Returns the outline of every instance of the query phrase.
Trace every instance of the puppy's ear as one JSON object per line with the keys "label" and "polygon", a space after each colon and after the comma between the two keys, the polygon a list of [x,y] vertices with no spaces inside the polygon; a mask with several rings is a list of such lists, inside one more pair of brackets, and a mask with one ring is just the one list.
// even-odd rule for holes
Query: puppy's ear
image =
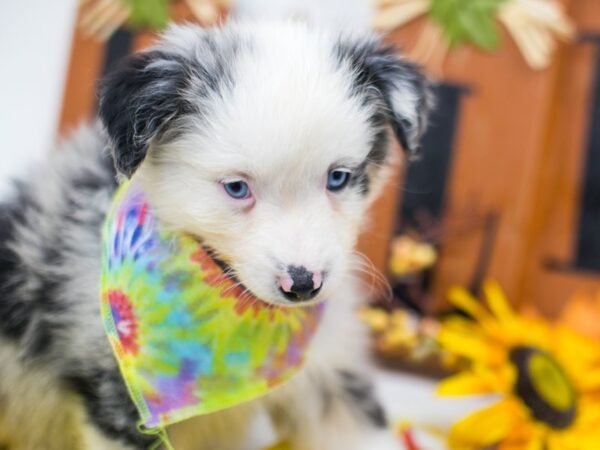
{"label": "puppy's ear", "polygon": [[114,163],[118,171],[130,177],[144,158],[152,140],[159,137],[168,123],[185,111],[186,104],[180,94],[185,84],[185,61],[181,55],[168,53],[161,50],[151,50],[133,55],[123,62],[120,67],[106,77],[100,84],[100,92],[99,115],[111,140]]}
{"label": "puppy's ear", "polygon": [[435,104],[430,81],[422,74],[420,67],[399,57],[392,47],[382,47],[379,38],[368,38],[363,40],[340,42],[338,49],[341,60],[349,63],[355,77],[355,87],[359,93],[370,99],[375,95],[382,101],[387,113],[387,117],[398,140],[410,157],[416,156],[420,146],[420,140],[426,129],[429,116]]}
{"label": "puppy's ear", "polygon": [[398,140],[410,157],[416,156],[420,147],[421,139],[426,130],[429,116],[434,107],[434,98],[430,82],[421,72],[420,68],[414,64],[400,58],[391,47],[375,50],[365,61],[368,68],[373,85],[377,87],[381,94],[390,113],[391,125]]}

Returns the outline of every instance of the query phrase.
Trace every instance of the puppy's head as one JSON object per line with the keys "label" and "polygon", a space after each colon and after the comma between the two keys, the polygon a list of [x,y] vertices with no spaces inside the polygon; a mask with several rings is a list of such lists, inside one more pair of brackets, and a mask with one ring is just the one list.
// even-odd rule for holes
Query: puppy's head
{"label": "puppy's head", "polygon": [[367,208],[382,183],[382,172],[390,159],[388,135],[395,135],[409,153],[415,153],[432,103],[426,82],[416,68],[381,46],[377,37],[340,37],[299,24],[286,22],[231,26],[207,31],[192,27],[172,28],[157,47],[133,56],[104,82],[101,94],[100,115],[111,139],[114,162],[119,172],[128,177],[136,173],[160,219],[170,227],[196,235],[226,263],[248,290],[264,301],[289,305],[326,298],[342,281]]}

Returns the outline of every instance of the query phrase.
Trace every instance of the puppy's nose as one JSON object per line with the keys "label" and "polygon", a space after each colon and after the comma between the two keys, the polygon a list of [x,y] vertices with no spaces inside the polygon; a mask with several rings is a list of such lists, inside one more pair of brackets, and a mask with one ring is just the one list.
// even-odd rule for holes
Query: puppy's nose
{"label": "puppy's nose", "polygon": [[304,301],[309,300],[315,297],[321,289],[323,281],[323,276],[322,272],[314,272],[308,271],[304,266],[288,266],[286,274],[280,277],[279,282],[281,291],[289,301]]}

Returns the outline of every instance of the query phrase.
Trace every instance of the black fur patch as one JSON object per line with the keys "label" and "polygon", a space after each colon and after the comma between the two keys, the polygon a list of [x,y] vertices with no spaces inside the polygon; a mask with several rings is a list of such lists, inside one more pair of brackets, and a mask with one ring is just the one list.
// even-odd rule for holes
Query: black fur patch
{"label": "black fur patch", "polygon": [[144,158],[151,139],[158,137],[167,123],[180,115],[190,111],[191,106],[186,104],[180,93],[187,86],[185,69],[188,63],[182,56],[155,50],[137,54],[131,57],[117,69],[105,78],[101,86],[99,112],[113,144],[113,155],[116,168],[127,176],[131,175]]}
{"label": "black fur patch", "polygon": [[[336,56],[341,64],[348,64],[353,71],[355,79],[354,88],[354,94],[363,98],[365,104],[377,102],[382,105],[372,118],[373,126],[380,126],[383,118],[389,122],[398,140],[410,155],[414,155],[418,151],[420,138],[425,130],[427,118],[432,107],[433,102],[428,81],[422,74],[419,67],[398,57],[393,47],[382,47],[380,41],[375,39],[365,39],[356,41],[340,40],[336,47]],[[417,100],[414,113],[415,121],[408,120],[395,106],[392,98],[407,98],[416,96]]]}
{"label": "black fur patch", "polygon": [[133,55],[105,78],[101,84],[99,114],[107,130],[113,145],[113,153],[116,169],[127,176],[131,176],[144,158],[150,142],[167,136],[171,139],[177,136],[180,130],[177,124],[182,124],[182,118],[188,115],[201,116],[207,112],[200,109],[204,107],[201,100],[211,94],[220,93],[222,88],[231,86],[231,67],[239,49],[240,42],[230,36],[217,39],[213,34],[198,34],[198,41],[191,43],[186,52],[174,53],[165,50],[151,50]]}
{"label": "black fur patch", "polygon": [[372,119],[373,128],[378,130],[371,144],[371,149],[364,163],[359,166],[353,173],[351,181],[351,186],[360,186],[360,192],[364,195],[368,195],[370,188],[370,180],[368,172],[369,167],[374,166],[381,166],[385,164],[389,154],[389,145],[388,132],[383,126],[380,117],[382,116],[375,115]]}
{"label": "black fur patch", "polygon": [[363,162],[360,166],[353,171],[352,176],[350,183],[351,186],[358,186],[362,195],[368,194],[370,181],[368,173],[367,174],[369,163],[367,161]]}
{"label": "black fur patch", "polygon": [[46,321],[42,321],[35,324],[35,331],[27,343],[27,354],[28,358],[43,356],[48,354],[54,343],[54,333],[52,328]]}
{"label": "black fur patch", "polygon": [[372,384],[367,380],[357,373],[346,371],[339,371],[342,388],[346,394],[346,399],[352,408],[360,413],[374,425],[379,428],[383,428],[387,427],[388,421],[384,410],[376,398]]}
{"label": "black fur patch", "polygon": [[15,224],[23,221],[22,212],[15,202],[0,205],[0,318],[0,331],[9,338],[17,339],[23,336],[31,319],[33,306],[30,302],[21,301],[16,292],[26,281],[26,274],[23,270],[23,264],[19,256],[11,247],[15,237]]}
{"label": "black fur patch", "polygon": [[106,436],[117,441],[123,442],[136,448],[144,449],[157,439],[141,433],[137,430],[138,414],[135,406],[131,400],[129,394],[117,368],[113,371],[99,370],[88,373],[84,376],[73,376],[65,380],[68,386],[82,396],[88,414],[98,428],[104,432]]}
{"label": "black fur patch", "polygon": [[[87,191],[91,196],[85,200],[90,201],[96,192],[107,190],[112,192],[116,188],[115,174],[108,154],[102,154],[99,147],[99,153],[93,153],[93,149],[89,149],[96,171],[88,171],[84,168],[77,172],[73,180],[66,178],[61,180],[64,184],[61,197],[56,199],[56,204],[42,205],[39,201],[39,194],[31,183],[17,182],[14,186],[14,194],[4,203],[0,205],[0,333],[14,340],[24,340],[24,357],[30,359],[47,354],[53,346],[56,335],[55,329],[63,326],[54,318],[68,312],[69,304],[60,290],[70,275],[65,256],[65,252],[72,256],[79,250],[72,243],[72,237],[66,233],[67,226],[77,224],[98,234],[105,213],[90,214],[91,208],[86,212],[85,219],[81,218],[82,205],[73,201],[72,193],[79,196]],[[38,237],[36,233],[42,224],[44,228],[44,237]],[[44,217],[44,223],[40,224],[40,217]]]}

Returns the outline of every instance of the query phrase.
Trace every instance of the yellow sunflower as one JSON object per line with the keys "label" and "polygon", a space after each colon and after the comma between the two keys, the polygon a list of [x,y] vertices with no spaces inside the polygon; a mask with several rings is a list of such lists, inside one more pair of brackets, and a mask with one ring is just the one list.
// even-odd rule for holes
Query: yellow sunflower
{"label": "yellow sunflower", "polygon": [[571,331],[565,327],[518,315],[509,306],[498,284],[489,281],[484,287],[487,309],[463,288],[451,288],[449,295],[451,302],[471,317],[451,317],[442,324],[438,338],[441,345],[449,352],[465,359],[468,363],[465,370],[441,382],[437,392],[443,395],[495,394],[500,398],[496,403],[455,423],[450,430],[449,447],[456,450],[484,449],[495,445],[500,450],[600,450],[600,345],[595,341]]}

